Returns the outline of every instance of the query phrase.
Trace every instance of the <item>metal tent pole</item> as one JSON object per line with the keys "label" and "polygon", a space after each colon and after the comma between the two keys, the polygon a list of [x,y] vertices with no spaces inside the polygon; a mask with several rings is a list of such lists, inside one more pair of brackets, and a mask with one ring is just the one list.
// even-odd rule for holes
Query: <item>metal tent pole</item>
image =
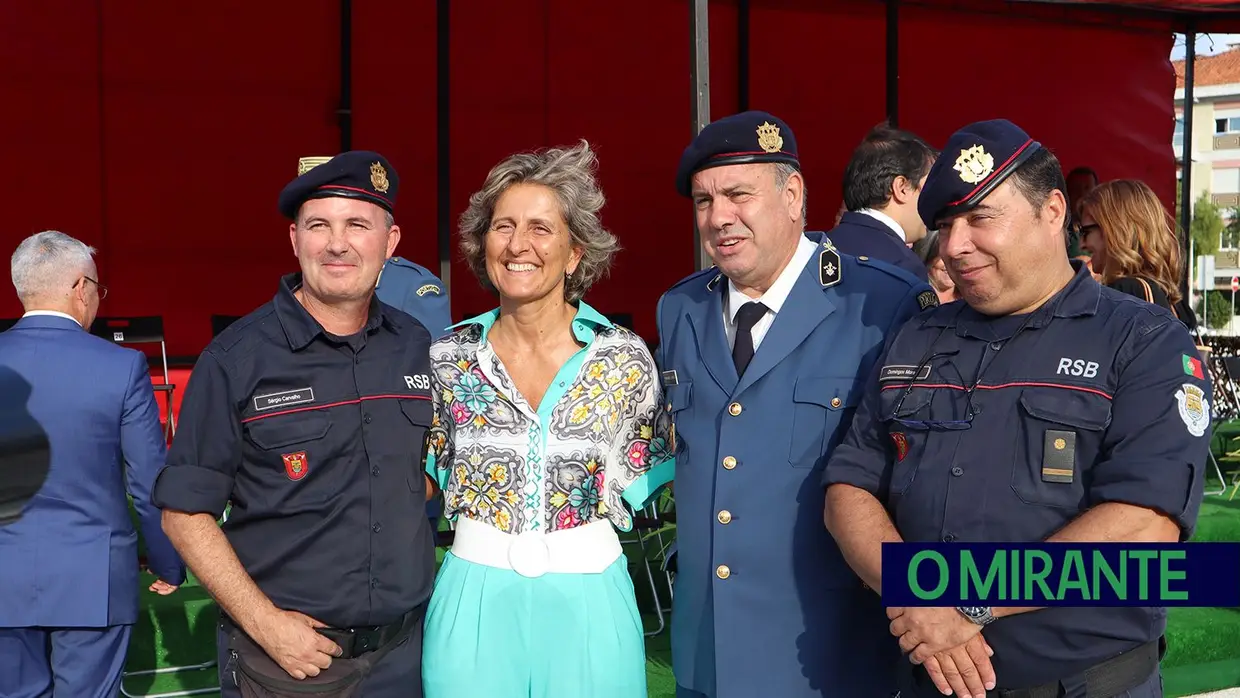
{"label": "metal tent pole", "polygon": [[[1183,115],[1180,194],[1180,224],[1183,235],[1181,243],[1186,264],[1186,272],[1182,275],[1181,286],[1181,294],[1186,300],[1190,298],[1189,278],[1191,270],[1195,268],[1195,261],[1190,256],[1190,238],[1191,212],[1193,204],[1191,197],[1191,176],[1193,141],[1193,119],[1195,44],[1196,38],[1195,23],[1190,19],[1186,36],[1186,50],[1184,84]],[[1205,317],[1201,317],[1201,322],[1205,323]]]}
{"label": "metal tent pole", "polygon": [[[693,135],[696,136],[710,121],[709,58],[708,0],[692,0],[691,6],[690,27],[692,46],[691,75],[694,93],[693,106]],[[698,270],[711,266],[711,261],[702,248],[700,234],[695,221],[693,225],[694,233],[694,253]]]}

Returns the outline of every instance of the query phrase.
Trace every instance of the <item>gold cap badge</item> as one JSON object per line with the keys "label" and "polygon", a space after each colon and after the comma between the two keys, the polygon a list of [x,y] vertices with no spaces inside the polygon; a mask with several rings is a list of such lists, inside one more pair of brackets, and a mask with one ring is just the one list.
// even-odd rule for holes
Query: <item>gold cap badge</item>
{"label": "gold cap badge", "polygon": [[954,169],[959,172],[961,180],[969,184],[978,184],[993,172],[994,164],[993,157],[985,151],[981,145],[976,145],[961,152],[954,165]]}
{"label": "gold cap badge", "polygon": [[372,185],[375,190],[381,193],[387,193],[389,186],[386,169],[378,162],[374,162],[370,167],[370,180]]}
{"label": "gold cap badge", "polygon": [[319,157],[304,157],[299,159],[298,166],[298,176],[304,175],[307,172],[314,168],[331,160],[331,157]]}
{"label": "gold cap badge", "polygon": [[778,152],[782,149],[783,141],[779,131],[779,127],[768,122],[764,122],[756,131],[758,139],[758,144],[765,152],[770,153]]}

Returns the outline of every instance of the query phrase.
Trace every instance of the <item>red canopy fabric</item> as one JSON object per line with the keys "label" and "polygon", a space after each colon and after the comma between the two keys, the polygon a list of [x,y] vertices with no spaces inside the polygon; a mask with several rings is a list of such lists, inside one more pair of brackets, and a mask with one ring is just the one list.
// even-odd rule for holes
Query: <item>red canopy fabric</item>
{"label": "red canopy fabric", "polygon": [[[45,0],[39,3],[0,3],[0,123],[6,166],[0,173],[0,259],[32,232],[58,228],[98,247],[101,279],[110,289],[104,315],[164,315],[170,355],[194,357],[211,338],[210,315],[243,315],[271,298],[279,275],[297,269],[275,198],[303,156],[334,154],[340,145],[340,0],[225,0],[203,4],[96,1],[83,13],[80,0]],[[653,338],[655,303],[662,292],[695,269],[691,205],[672,188],[677,160],[692,135],[689,2],[582,3],[577,0],[481,0],[449,4],[447,93],[437,91],[437,3],[432,0],[367,0],[353,4],[352,146],[385,152],[403,178],[396,216],[404,234],[397,252],[437,271],[441,254],[451,259],[450,296],[455,321],[495,304],[461,261],[455,242],[441,251],[436,236],[439,195],[446,192],[448,220],[455,221],[493,164],[514,151],[588,140],[597,148],[607,202],[602,219],[624,246],[610,274],[586,299],[603,312],[632,314],[638,333]],[[1174,199],[1172,28],[1186,16],[1232,24],[1240,2],[996,2],[992,0],[902,0],[899,5],[899,123],[940,146],[952,131],[973,120],[1009,117],[1055,151],[1066,168],[1089,164],[1104,178],[1142,177],[1170,204]],[[737,1],[712,0],[709,17],[711,114],[714,118],[746,107],[776,112],[796,130],[806,169],[810,227],[827,229],[841,200],[841,175],[849,154],[868,129],[887,117],[886,3],[881,0],[749,0],[748,103],[741,104]],[[22,312],[11,291],[0,293],[0,319]],[[435,145],[446,127],[449,156],[441,162]]]}

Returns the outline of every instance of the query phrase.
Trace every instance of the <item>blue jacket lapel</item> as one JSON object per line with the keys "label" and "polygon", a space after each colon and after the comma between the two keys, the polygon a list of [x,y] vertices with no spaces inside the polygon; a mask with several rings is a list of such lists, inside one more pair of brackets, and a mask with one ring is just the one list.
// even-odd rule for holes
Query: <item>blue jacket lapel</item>
{"label": "blue jacket lapel", "polygon": [[704,313],[692,313],[690,318],[698,348],[699,354],[708,372],[726,394],[731,394],[737,383],[738,378],[724,327],[722,298],[726,288],[726,280],[720,273],[707,284],[707,294]]}

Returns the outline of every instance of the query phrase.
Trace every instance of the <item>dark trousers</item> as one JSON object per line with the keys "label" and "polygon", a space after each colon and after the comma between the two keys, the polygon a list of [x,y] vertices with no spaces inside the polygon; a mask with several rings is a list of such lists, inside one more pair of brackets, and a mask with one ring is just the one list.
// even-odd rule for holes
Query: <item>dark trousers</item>
{"label": "dark trousers", "polygon": [[[364,682],[357,698],[422,698],[422,652],[423,626],[418,622],[408,636],[386,654],[375,666]],[[217,628],[217,654],[220,670],[220,698],[242,698],[233,673],[236,669],[228,652],[228,639],[222,625]]]}
{"label": "dark trousers", "polygon": [[[1162,680],[1160,671],[1155,671],[1142,684],[1110,698],[1163,698]],[[1061,680],[1058,698],[1085,698],[1086,694],[1084,674]],[[897,698],[941,698],[941,694],[934,688],[932,683],[927,683],[911,689],[903,686]],[[998,698],[1001,694],[997,691],[989,691],[986,698]]]}
{"label": "dark trousers", "polygon": [[132,626],[122,625],[99,628],[0,628],[0,696],[7,698],[115,698],[119,692]]}

